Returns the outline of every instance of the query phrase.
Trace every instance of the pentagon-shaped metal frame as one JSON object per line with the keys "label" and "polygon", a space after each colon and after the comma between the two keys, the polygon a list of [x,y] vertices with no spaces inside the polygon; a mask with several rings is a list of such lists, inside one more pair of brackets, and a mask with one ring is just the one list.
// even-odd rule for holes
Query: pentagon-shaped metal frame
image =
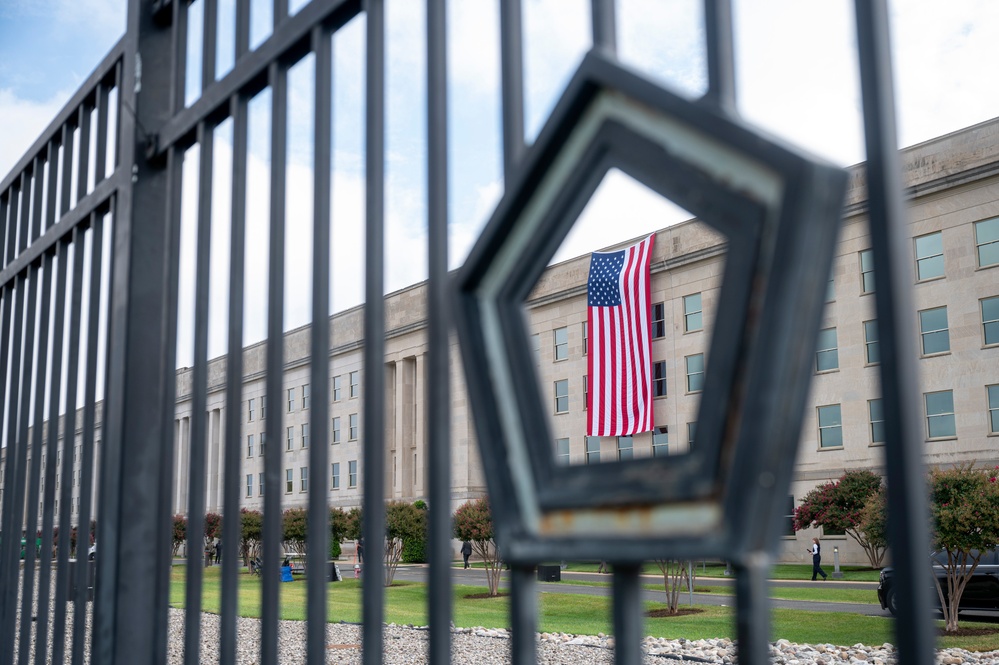
{"label": "pentagon-shaped metal frame", "polygon": [[[587,55],[457,276],[456,322],[468,378],[467,382],[500,545],[507,560],[529,562],[564,556],[567,547],[583,558],[636,561],[670,554],[733,557],[734,552],[761,549],[778,526],[778,508],[789,485],[846,181],[845,172],[788,148],[707,104],[687,101],[594,52]],[[617,167],[727,236],[728,252],[699,412],[697,445],[689,454],[591,466],[560,467],[554,463],[551,437],[529,347],[522,304],[608,170]]]}

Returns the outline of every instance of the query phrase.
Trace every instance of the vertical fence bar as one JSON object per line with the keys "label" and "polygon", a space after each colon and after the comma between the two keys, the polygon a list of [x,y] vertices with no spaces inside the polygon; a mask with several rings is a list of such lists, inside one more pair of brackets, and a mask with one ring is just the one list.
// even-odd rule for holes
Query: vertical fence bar
{"label": "vertical fence bar", "polygon": [[[29,472],[27,465],[27,457],[30,451],[33,465],[38,458],[38,452],[30,449],[28,434],[31,416],[31,389],[34,370],[33,364],[35,348],[35,325],[38,289],[38,265],[34,264],[26,268],[28,289],[24,327],[24,351],[22,357],[19,424],[16,444],[22,449],[18,457],[17,484],[13,489],[18,502],[25,501],[27,516],[32,517],[32,506],[36,500],[32,494],[25,494]],[[35,534],[29,529],[25,533],[25,559],[24,570],[21,576],[21,591],[22,605],[20,634],[23,641],[19,643],[18,663],[27,664],[28,650],[26,642],[30,643],[32,598],[36,543]],[[20,508],[9,533],[14,537],[21,532],[24,516]]]}
{"label": "vertical fence bar", "polygon": [[504,182],[508,186],[526,149],[524,135],[523,51],[522,20],[521,0],[508,0],[500,3],[501,78],[502,105]]}
{"label": "vertical fence bar", "polygon": [[44,194],[44,173],[46,161],[39,157],[35,157],[33,169],[33,186],[31,221],[31,229],[28,244],[41,236],[42,206],[42,201]]}
{"label": "vertical fence bar", "polygon": [[218,0],[204,0],[202,47],[202,74],[201,81],[202,93],[208,90],[215,81],[216,75],[217,45],[218,10]]}
{"label": "vertical fence bar", "polygon": [[537,661],[536,635],[537,629],[537,600],[535,570],[532,565],[517,564],[510,567],[510,614],[511,636],[511,661],[516,665],[526,665]]}
{"label": "vertical fence bar", "polygon": [[6,265],[4,249],[6,245],[8,224],[7,225],[8,212],[10,207],[9,202],[13,188],[12,186],[8,191],[0,192],[0,263],[5,269]]}
{"label": "vertical fence bar", "polygon": [[384,488],[385,484],[384,417],[385,384],[384,241],[385,61],[385,21],[383,0],[367,0],[366,81],[366,204],[364,346],[363,362],[365,386],[363,398],[363,483],[364,537],[369,555],[364,559],[362,620],[363,624],[362,657],[364,665],[378,665],[382,662],[384,602],[384,572],[383,549],[385,534]]}
{"label": "vertical fence bar", "polygon": [[328,475],[329,457],[329,372],[330,326],[329,322],[330,270],[330,183],[332,155],[332,46],[330,32],[320,24],[312,28],[311,45],[315,60],[314,73],[314,164],[312,321],[310,347],[312,398],[312,438],[309,455],[309,466],[312,470],[308,506],[308,586],[307,665],[320,665],[326,662],[327,576],[327,562],[329,547]]}
{"label": "vertical fence bar", "polygon": [[197,140],[200,147],[199,174],[194,327],[194,363],[192,375],[192,421],[190,441],[188,500],[188,540],[185,613],[185,663],[200,663],[202,588],[206,552],[201,545],[205,528],[206,454],[206,412],[208,372],[207,346],[208,342],[211,235],[212,179],[214,144],[214,129],[205,122],[198,125]]}
{"label": "vertical fence bar", "polygon": [[762,665],[769,662],[769,636],[771,605],[768,595],[768,581],[769,563],[763,556],[756,556],[747,560],[735,562],[736,627],[739,663]]}
{"label": "vertical fence bar", "polygon": [[[77,538],[77,563],[78,577],[82,577],[88,583],[77,586],[77,608],[85,608],[89,595],[89,565],[88,561],[94,468],[96,419],[95,414],[99,327],[101,296],[101,284],[104,226],[104,213],[96,212],[91,215],[90,283],[88,290],[88,305],[86,367],[84,393],[80,503],[79,517],[81,526]],[[82,620],[74,623],[74,664],[78,658],[82,665],[84,652],[85,624]],[[79,638],[79,647],[75,646]]]}
{"label": "vertical fence bar", "polygon": [[263,527],[263,552],[261,665],[276,665],[278,655],[279,563],[282,520],[279,475],[283,421],[282,397],[284,361],[283,354],[284,281],[287,138],[287,71],[279,61],[270,62],[268,77],[272,97],[271,130],[270,209],[266,378],[267,392],[266,399],[268,415],[266,429],[269,444],[265,451],[265,482],[269,490],[265,492]]}
{"label": "vertical fence bar", "polygon": [[614,0],[591,0],[591,15],[593,46],[604,51],[609,54],[615,54],[617,49],[616,30],[616,17]]}
{"label": "vertical fence bar", "polygon": [[98,121],[96,142],[95,179],[95,187],[106,177],[108,129],[109,88],[103,81],[96,89]]}
{"label": "vertical fence bar", "polygon": [[[11,599],[11,594],[17,594],[17,561],[14,557],[14,538],[8,538],[6,542],[0,542],[0,663],[6,664],[11,662],[14,647],[13,632],[13,612],[8,612],[8,606],[12,607],[17,598]],[[12,307],[14,299],[14,285],[17,280],[12,280],[3,287],[3,326],[0,330],[0,403],[6,404],[11,392],[7,382],[7,371],[10,366],[10,342]],[[13,495],[9,490],[14,484],[14,466],[16,445],[7,445],[6,457],[4,458],[3,481],[4,490],[2,520],[4,524],[10,524],[13,510]],[[14,417],[9,413],[4,421],[4,413],[0,409],[0,430]],[[11,217],[16,213],[17,203],[16,195],[11,195],[14,204],[11,208]]]}
{"label": "vertical fence bar", "polygon": [[91,110],[88,103],[85,99],[78,110],[79,148],[77,166],[77,202],[84,198],[88,192],[91,122]]}
{"label": "vertical fence bar", "polygon": [[914,311],[910,289],[908,235],[898,159],[887,5],[883,0],[855,2],[866,147],[869,214],[877,289],[875,299],[878,329],[882,339],[880,372],[884,406],[889,536],[898,583],[898,615],[895,623],[900,662],[928,665],[934,661],[934,633],[930,612],[933,601],[926,560],[929,544],[927,494],[923,454],[916,344],[909,330]]}
{"label": "vertical fence bar", "polygon": [[241,401],[243,366],[243,331],[247,148],[248,140],[247,101],[242,95],[235,95],[230,101],[233,135],[230,247],[229,331],[227,364],[225,478],[224,497],[221,617],[220,663],[232,663],[236,662],[236,625],[238,578],[238,548],[240,530],[239,483],[241,435]]}
{"label": "vertical fence bar", "polygon": [[72,205],[72,168],[75,158],[74,133],[74,125],[70,120],[61,129],[62,158],[61,167],[61,190],[59,194],[59,217],[65,215],[70,209]]}
{"label": "vertical fence bar", "polygon": [[632,564],[615,564],[614,568],[612,609],[614,628],[615,663],[619,665],[638,665],[642,660],[641,642],[643,631],[643,610],[641,594],[640,565]]}
{"label": "vertical fence bar", "polygon": [[[47,553],[47,564],[42,567],[39,584],[39,621],[36,639],[36,665],[45,665],[47,652],[48,623],[51,577],[57,469],[60,458],[58,453],[59,439],[59,399],[61,395],[63,363],[63,340],[65,321],[66,276],[68,265],[66,243],[59,243],[53,251],[54,260],[50,265],[57,270],[53,308],[52,343],[52,352],[47,415],[47,452],[43,528],[43,551]],[[50,174],[50,182],[54,189],[55,181]],[[54,209],[49,209],[54,216]]]}
{"label": "vertical fence bar", "polygon": [[448,663],[451,654],[452,572],[451,520],[450,411],[448,269],[447,104],[447,40],[445,0],[427,0],[428,132],[428,373],[426,383],[428,393],[428,442],[426,475],[430,508],[428,540],[430,566],[428,580],[429,630],[429,659],[431,663]]}
{"label": "vertical fence bar", "polygon": [[169,583],[169,534],[164,520],[162,479],[172,471],[168,456],[172,440],[163,436],[165,412],[173,413],[172,391],[168,402],[166,390],[175,379],[173,364],[176,330],[167,324],[177,299],[168,287],[172,224],[166,164],[146,158],[151,138],[146,132],[162,126],[176,107],[173,81],[183,80],[183,72],[171,71],[172,33],[157,24],[152,3],[130,0],[120,89],[118,121],[120,165],[132,178],[115,196],[108,332],[109,344],[102,467],[108,474],[102,494],[102,549],[108,556],[99,556],[94,619],[94,660],[112,665],[161,662],[165,655],[167,597],[163,590]]}
{"label": "vertical fence bar", "polygon": [[[25,622],[25,617],[31,617],[33,600],[36,534],[39,530],[38,520],[39,512],[41,463],[43,458],[43,443],[45,391],[48,365],[48,347],[52,260],[52,254],[46,251],[41,260],[41,301],[38,319],[37,363],[31,368],[35,383],[33,393],[34,410],[31,429],[31,444],[29,448],[32,452],[29,476],[26,532],[31,546],[26,550],[21,614],[22,626],[19,647],[19,663],[26,664],[29,656],[28,648],[31,641],[30,630],[30,620]],[[40,583],[43,569],[50,565],[50,551],[43,547],[38,553]],[[47,614],[41,611],[44,602],[39,591],[37,621],[37,633],[41,634],[42,626],[47,623]],[[39,275],[36,270],[34,279],[38,281]],[[43,537],[51,537],[43,532]]]}
{"label": "vertical fence bar", "polygon": [[704,97],[718,106],[734,112],[736,99],[735,65],[734,58],[732,13],[731,0],[704,0],[703,6],[705,27],[708,74],[708,89]]}
{"label": "vertical fence bar", "polygon": [[[72,490],[76,444],[76,409],[79,367],[79,333],[81,322],[84,230],[77,225],[69,244],[72,248],[73,266],[70,301],[68,354],[67,361],[65,411],[63,418],[63,457],[62,494],[60,514],[60,526],[59,561],[57,571],[55,628],[53,639],[53,662],[61,662],[65,646],[65,607],[71,598],[75,601],[77,596],[74,591],[82,581],[77,574],[70,590],[70,549]],[[82,620],[80,612],[74,611],[74,621]]]}

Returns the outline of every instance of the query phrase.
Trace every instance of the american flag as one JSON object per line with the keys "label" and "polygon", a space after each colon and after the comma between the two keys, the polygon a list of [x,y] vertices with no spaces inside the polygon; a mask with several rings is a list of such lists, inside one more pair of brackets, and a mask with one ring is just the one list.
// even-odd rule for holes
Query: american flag
{"label": "american flag", "polygon": [[588,282],[588,397],[587,436],[624,436],[651,430],[653,426],[652,399],[650,312],[651,306],[649,266],[655,235],[653,234],[626,250],[592,253]]}

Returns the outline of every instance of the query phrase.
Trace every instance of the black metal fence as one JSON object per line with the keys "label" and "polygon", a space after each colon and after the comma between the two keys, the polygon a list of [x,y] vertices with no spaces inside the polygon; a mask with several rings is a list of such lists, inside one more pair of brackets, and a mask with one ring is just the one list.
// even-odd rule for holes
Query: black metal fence
{"label": "black metal fence", "polygon": [[[281,440],[289,68],[310,54],[315,61],[311,378],[314,423],[329,420],[329,295],[332,36],[358,14],[366,16],[366,176],[364,397],[364,538],[379,543],[384,532],[384,340],[385,24],[382,0],[314,0],[290,17],[287,0],[274,0],[272,35],[251,50],[249,2],[236,3],[234,67],[216,77],[218,1],[201,0],[203,32],[188,34],[188,2],[130,0],[127,33],[0,185],[0,378],[4,455],[0,553],[0,664],[28,662],[32,642],[37,662],[83,662],[87,641],[86,614],[92,614],[90,663],[163,663],[166,658],[174,425],[182,176],[186,151],[198,145],[197,254],[195,264],[194,347],[188,533],[203,532],[205,433],[214,132],[229,120],[232,132],[231,220],[223,506],[238,508],[249,101],[266,89],[271,95],[266,396],[268,440]],[[920,451],[908,444],[919,440],[912,343],[901,323],[912,312],[903,271],[905,253],[885,1],[856,0],[881,348],[891,535],[901,587],[897,642],[904,662],[933,662],[928,586],[915,583],[927,540]],[[427,0],[429,312],[428,431],[430,661],[450,661],[451,577],[448,340],[451,296],[447,272],[447,129],[445,1]],[[500,2],[504,171],[509,184],[525,162],[520,0]],[[709,86],[701,104],[736,119],[731,10],[728,0],[704,0]],[[278,660],[278,565],[281,536],[281,494],[271,491],[264,498],[261,663]],[[738,589],[738,622],[742,656],[748,663],[766,660],[766,593],[761,570],[744,570]],[[640,604],[637,567],[622,566],[613,599],[618,662],[639,663]],[[536,601],[530,570],[523,559],[511,570],[513,659],[525,663],[535,659]],[[187,565],[185,663],[201,662],[201,548],[190,547]],[[309,567],[320,570],[326,559],[328,478],[319,471],[309,484]],[[229,555],[222,564],[220,661],[236,662],[237,559]],[[363,658],[366,663],[382,662],[383,591],[380,584],[363,585]],[[326,583],[321,575],[308,578],[308,663],[325,662]],[[605,58],[615,58],[615,10],[613,0],[592,0],[593,46]],[[87,527],[96,516],[100,550],[92,610],[88,610]],[[187,104],[187,46],[201,40],[201,92]],[[309,466],[328,468],[328,432],[321,426],[312,430]],[[279,486],[279,446],[265,450],[265,484]],[[238,519],[224,519],[222,542],[238,542]],[[382,562],[373,556],[367,563],[367,580],[382,580]],[[41,532],[40,543],[29,537],[22,563],[16,534]],[[69,525],[82,525],[72,553]],[[55,551],[55,566],[34,554]]]}

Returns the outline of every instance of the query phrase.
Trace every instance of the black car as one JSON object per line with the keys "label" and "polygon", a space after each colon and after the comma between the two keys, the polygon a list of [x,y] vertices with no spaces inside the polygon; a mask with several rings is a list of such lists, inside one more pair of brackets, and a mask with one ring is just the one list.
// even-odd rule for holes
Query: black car
{"label": "black car", "polygon": [[[992,550],[982,553],[979,564],[961,596],[959,610],[999,610],[999,552]],[[897,615],[897,597],[894,585],[894,571],[892,567],[885,567],[880,574],[880,581],[877,592],[882,608],[890,611],[892,615]],[[931,555],[939,562],[932,565],[933,573],[940,582],[946,600],[947,591],[946,572],[942,566],[946,564],[946,554],[938,552]],[[935,587],[933,593],[934,604],[939,602]]]}

